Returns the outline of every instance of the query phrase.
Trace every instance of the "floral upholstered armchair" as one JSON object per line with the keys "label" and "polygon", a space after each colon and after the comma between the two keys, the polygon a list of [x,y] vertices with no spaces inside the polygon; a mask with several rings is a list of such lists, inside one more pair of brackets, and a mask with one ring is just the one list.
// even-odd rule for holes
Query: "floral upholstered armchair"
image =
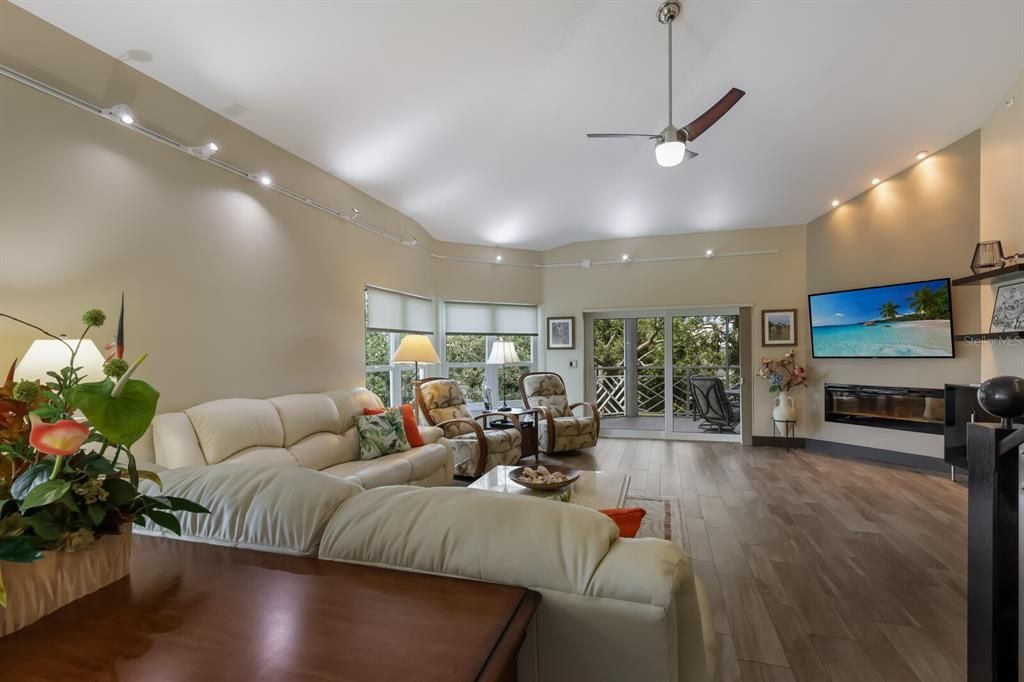
{"label": "floral upholstered armchair", "polygon": [[[559,374],[545,372],[523,374],[520,379],[520,387],[524,406],[541,409],[544,417],[538,421],[538,437],[539,449],[546,454],[575,450],[595,446],[599,437],[600,425],[600,414],[595,404],[582,402],[569,404],[564,383]],[[576,407],[584,407],[589,409],[589,415],[577,416],[572,413]]]}
{"label": "floral upholstered armchair", "polygon": [[[420,384],[417,399],[422,413],[429,424],[443,429],[454,456],[455,475],[479,477],[496,466],[516,464],[520,458],[522,438],[518,416],[506,413],[486,412],[474,418],[467,403],[464,392],[456,381],[448,378],[425,378]],[[499,429],[487,428],[490,418],[507,418],[513,422],[515,428]]]}

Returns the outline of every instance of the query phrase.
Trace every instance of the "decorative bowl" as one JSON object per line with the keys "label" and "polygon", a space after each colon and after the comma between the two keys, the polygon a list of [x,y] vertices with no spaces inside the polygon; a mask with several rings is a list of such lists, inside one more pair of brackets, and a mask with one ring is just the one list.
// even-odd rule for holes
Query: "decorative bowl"
{"label": "decorative bowl", "polygon": [[566,481],[547,483],[534,483],[522,477],[522,472],[526,467],[518,467],[508,472],[508,476],[510,480],[517,484],[532,490],[545,491],[550,491],[559,490],[568,486],[578,480],[580,475],[578,471],[572,468],[568,467],[552,465],[545,465],[550,473],[560,472],[567,477]]}

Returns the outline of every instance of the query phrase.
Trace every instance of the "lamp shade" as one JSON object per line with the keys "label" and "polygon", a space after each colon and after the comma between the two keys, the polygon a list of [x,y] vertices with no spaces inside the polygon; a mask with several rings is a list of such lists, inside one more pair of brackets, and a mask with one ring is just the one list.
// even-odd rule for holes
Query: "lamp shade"
{"label": "lamp shade", "polygon": [[493,345],[490,354],[487,360],[487,364],[495,364],[518,363],[520,361],[513,343],[510,341],[496,340]]}
{"label": "lamp shade", "polygon": [[393,363],[416,363],[439,364],[440,360],[428,336],[424,335],[410,334],[404,336],[392,358]]}
{"label": "lamp shade", "polygon": [[[16,367],[15,377],[19,379],[38,380],[44,383],[51,380],[47,372],[58,372],[70,364],[71,352],[66,344],[54,339],[41,339],[33,342],[24,357]],[[100,381],[103,377],[104,358],[93,341],[87,339],[82,341],[75,359],[75,365],[82,368],[79,376],[88,381]],[[73,347],[78,341],[72,339],[67,342]]]}

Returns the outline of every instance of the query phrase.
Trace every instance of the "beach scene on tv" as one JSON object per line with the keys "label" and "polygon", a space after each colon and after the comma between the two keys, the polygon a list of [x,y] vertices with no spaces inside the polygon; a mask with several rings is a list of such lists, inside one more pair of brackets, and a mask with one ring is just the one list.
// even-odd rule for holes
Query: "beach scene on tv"
{"label": "beach scene on tv", "polygon": [[810,308],[813,354],[817,357],[953,357],[949,279],[926,281],[815,295],[810,296]]}

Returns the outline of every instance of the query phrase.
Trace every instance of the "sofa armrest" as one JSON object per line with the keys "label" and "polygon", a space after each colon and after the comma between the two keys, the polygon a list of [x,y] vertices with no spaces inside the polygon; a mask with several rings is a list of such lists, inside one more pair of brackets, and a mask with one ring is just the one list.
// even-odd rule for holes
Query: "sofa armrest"
{"label": "sofa armrest", "polygon": [[425,444],[430,444],[438,442],[444,435],[444,431],[440,428],[433,426],[425,426],[421,425],[419,428],[421,438]]}

